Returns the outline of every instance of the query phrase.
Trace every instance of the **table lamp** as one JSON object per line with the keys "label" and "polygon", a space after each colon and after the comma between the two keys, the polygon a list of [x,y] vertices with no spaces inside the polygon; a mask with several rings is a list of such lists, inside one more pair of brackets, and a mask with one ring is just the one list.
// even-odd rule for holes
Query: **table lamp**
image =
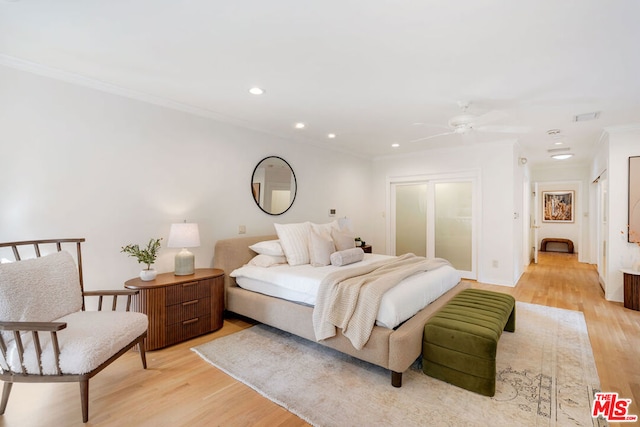
{"label": "table lamp", "polygon": [[167,246],[171,248],[183,248],[175,255],[175,275],[180,276],[194,274],[194,255],[186,248],[198,247],[200,244],[198,224],[194,223],[186,223],[186,219],[184,223],[175,223],[171,225]]}

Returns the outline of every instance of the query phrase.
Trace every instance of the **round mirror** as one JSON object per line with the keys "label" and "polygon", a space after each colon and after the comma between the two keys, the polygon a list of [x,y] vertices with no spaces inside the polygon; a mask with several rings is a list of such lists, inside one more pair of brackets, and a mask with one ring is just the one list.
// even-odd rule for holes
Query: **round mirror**
{"label": "round mirror", "polygon": [[253,172],[251,183],[252,195],[257,205],[266,213],[272,215],[280,215],[287,211],[292,205],[295,199],[297,190],[297,183],[295,175],[290,165],[282,158],[275,156],[271,156],[265,158],[258,163]]}

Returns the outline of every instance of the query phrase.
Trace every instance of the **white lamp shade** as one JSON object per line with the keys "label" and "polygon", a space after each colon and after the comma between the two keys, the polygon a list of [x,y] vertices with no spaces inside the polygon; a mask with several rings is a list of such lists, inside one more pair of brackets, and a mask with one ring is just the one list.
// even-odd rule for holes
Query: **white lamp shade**
{"label": "white lamp shade", "polygon": [[179,248],[200,247],[200,242],[198,224],[194,223],[176,223],[171,225],[167,246],[171,248]]}

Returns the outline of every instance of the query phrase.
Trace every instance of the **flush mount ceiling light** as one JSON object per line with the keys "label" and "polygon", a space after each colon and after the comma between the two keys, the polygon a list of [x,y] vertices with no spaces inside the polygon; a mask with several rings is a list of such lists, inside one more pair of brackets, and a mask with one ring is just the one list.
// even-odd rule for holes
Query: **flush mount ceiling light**
{"label": "flush mount ceiling light", "polygon": [[548,153],[557,153],[567,151],[571,150],[570,149],[570,147],[560,147],[562,148],[557,148],[547,149]]}
{"label": "flush mount ceiling light", "polygon": [[336,134],[332,133],[329,133],[327,136],[327,138],[331,139],[335,139],[336,138]]}
{"label": "flush mount ceiling light", "polygon": [[599,111],[595,112],[581,114],[574,116],[574,122],[578,122],[595,120],[599,118],[600,112]]}
{"label": "flush mount ceiling light", "polygon": [[249,93],[253,94],[254,95],[261,95],[265,93],[266,92],[262,89],[258,87],[253,87],[249,89]]}
{"label": "flush mount ceiling light", "polygon": [[574,155],[571,153],[566,153],[564,154],[556,154],[551,156],[551,158],[558,160],[565,160],[570,158]]}
{"label": "flush mount ceiling light", "polygon": [[398,143],[394,143],[390,145],[392,146],[390,147],[397,148],[401,145]]}
{"label": "flush mount ceiling light", "polygon": [[297,122],[299,123],[295,123],[294,127],[297,129],[303,129],[305,128],[305,124],[301,122]]}

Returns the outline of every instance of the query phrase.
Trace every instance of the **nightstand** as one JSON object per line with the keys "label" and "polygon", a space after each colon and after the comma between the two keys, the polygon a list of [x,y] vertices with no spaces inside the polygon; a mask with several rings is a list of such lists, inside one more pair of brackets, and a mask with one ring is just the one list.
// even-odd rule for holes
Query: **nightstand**
{"label": "nightstand", "polygon": [[224,299],[224,272],[219,269],[195,269],[194,274],[183,276],[176,276],[173,272],[160,274],[153,281],[143,281],[137,278],[126,281],[124,287],[130,289],[139,290],[138,294],[133,297],[132,306],[135,311],[145,313],[149,319],[148,335],[145,341],[145,350],[154,350],[178,343],[200,335],[214,331],[222,327],[223,323]]}
{"label": "nightstand", "polygon": [[362,248],[362,250],[366,253],[372,253],[372,246],[370,245],[364,245],[360,247]]}

